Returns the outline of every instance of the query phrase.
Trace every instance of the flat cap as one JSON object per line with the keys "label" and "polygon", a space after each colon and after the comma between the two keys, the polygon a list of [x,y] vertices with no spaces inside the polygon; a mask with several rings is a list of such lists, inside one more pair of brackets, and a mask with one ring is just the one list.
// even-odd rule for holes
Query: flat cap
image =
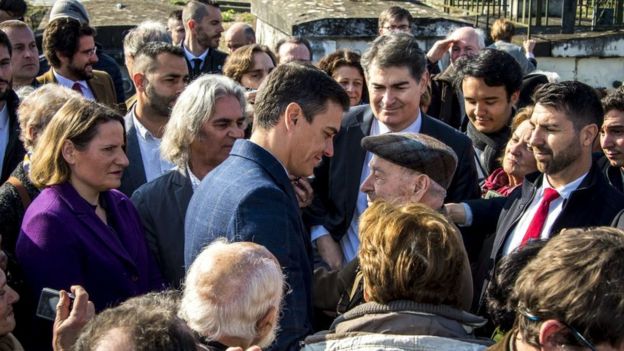
{"label": "flat cap", "polygon": [[57,18],[61,18],[68,17],[77,20],[82,24],[89,24],[89,16],[84,6],[80,1],[76,0],[56,0],[50,11],[49,22]]}
{"label": "flat cap", "polygon": [[457,157],[454,151],[450,147],[436,139],[427,135],[412,133],[389,133],[380,135],[364,137],[361,142],[362,147],[368,151],[384,159],[396,164],[416,171],[425,174],[437,183],[446,189],[448,188],[456,169],[457,163]]}

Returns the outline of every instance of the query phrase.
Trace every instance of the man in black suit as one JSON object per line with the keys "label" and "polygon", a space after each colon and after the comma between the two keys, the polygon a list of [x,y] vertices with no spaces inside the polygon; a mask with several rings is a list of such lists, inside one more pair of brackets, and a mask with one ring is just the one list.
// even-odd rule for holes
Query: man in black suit
{"label": "man in black suit", "polygon": [[185,38],[182,46],[184,49],[191,80],[204,73],[215,74],[221,74],[222,70],[227,54],[217,50],[221,34],[224,30],[222,23],[222,16],[217,2],[213,0],[192,0],[184,6],[182,17],[185,30]]}
{"label": "man in black suit", "polygon": [[447,193],[446,202],[479,197],[473,149],[470,139],[447,125],[420,112],[420,98],[427,84],[426,59],[416,40],[409,34],[397,33],[377,38],[361,59],[366,71],[371,104],[352,108],[344,117],[341,129],[334,141],[334,155],[332,159],[326,158],[316,170],[313,183],[315,198],[312,205],[305,212],[305,219],[312,228],[312,236],[323,259],[334,269],[355,257],[359,243],[357,239],[357,222],[360,215],[367,207],[366,194],[358,190],[369,173],[368,164],[372,154],[361,148],[360,141],[365,136],[383,134],[387,132],[409,132],[426,134],[441,141],[452,148],[458,157],[458,167]]}

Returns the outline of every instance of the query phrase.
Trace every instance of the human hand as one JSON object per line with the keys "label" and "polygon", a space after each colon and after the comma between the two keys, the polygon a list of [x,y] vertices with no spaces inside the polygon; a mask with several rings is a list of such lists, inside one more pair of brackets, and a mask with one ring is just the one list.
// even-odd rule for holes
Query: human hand
{"label": "human hand", "polygon": [[83,287],[76,285],[69,288],[75,296],[75,298],[70,312],[70,299],[67,292],[63,290],[60,291],[59,301],[56,308],[56,316],[53,328],[53,347],[54,351],[58,351],[71,350],[79,335],[83,327],[94,317],[95,313],[94,305],[89,299],[89,295]]}
{"label": "human hand", "polygon": [[316,244],[319,254],[323,260],[325,262],[329,265],[330,269],[335,270],[342,268],[344,258],[342,252],[340,245],[329,235],[325,235],[316,239]]}
{"label": "human hand", "polygon": [[523,42],[523,46],[525,50],[526,53],[533,53],[534,48],[536,44],[536,41],[533,39],[525,39]]}
{"label": "human hand", "polygon": [[307,178],[290,176],[290,179],[294,189],[298,202],[299,207],[302,208],[309,206],[312,202],[314,193],[312,188]]}
{"label": "human hand", "polygon": [[253,90],[249,91],[246,91],[245,93],[245,97],[248,103],[253,105],[255,103],[255,99],[257,92],[257,90]]}
{"label": "human hand", "polygon": [[437,63],[449,50],[455,41],[454,39],[447,38],[449,39],[445,39],[436,41],[429,51],[428,51],[426,56],[428,60],[432,63]]}
{"label": "human hand", "polygon": [[241,347],[230,347],[225,350],[227,351],[262,351],[262,350],[259,346],[253,345],[246,349],[244,349]]}
{"label": "human hand", "polygon": [[444,213],[448,219],[457,224],[464,224],[466,221],[466,215],[464,206],[460,203],[448,203],[443,206]]}

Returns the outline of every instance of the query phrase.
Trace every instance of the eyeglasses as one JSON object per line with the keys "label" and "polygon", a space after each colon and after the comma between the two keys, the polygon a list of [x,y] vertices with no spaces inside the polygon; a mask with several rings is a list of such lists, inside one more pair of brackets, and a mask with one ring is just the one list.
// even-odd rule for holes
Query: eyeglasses
{"label": "eyeglasses", "polygon": [[93,56],[96,55],[97,51],[97,47],[93,47],[93,48],[81,51],[81,53],[89,56]]}
{"label": "eyeglasses", "polygon": [[[580,333],[577,329],[562,321],[558,321],[571,331],[577,341],[582,345],[588,348],[592,351],[596,351],[596,349],[592,343]],[[518,312],[524,316],[530,321],[535,322],[542,320],[541,318],[532,313],[525,309],[517,309]]]}
{"label": "eyeglasses", "polygon": [[396,26],[390,25],[392,26],[387,26],[383,27],[384,30],[389,31],[401,31],[403,32],[411,30],[409,25],[400,25]]}

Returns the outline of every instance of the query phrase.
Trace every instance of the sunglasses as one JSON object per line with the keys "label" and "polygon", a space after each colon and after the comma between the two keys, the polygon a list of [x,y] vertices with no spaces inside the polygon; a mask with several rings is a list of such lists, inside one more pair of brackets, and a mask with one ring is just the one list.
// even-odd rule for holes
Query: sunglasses
{"label": "sunglasses", "polygon": [[[592,351],[597,351],[594,345],[575,328],[563,321],[558,321],[570,330],[579,344],[588,348]],[[532,313],[525,309],[518,309],[518,312],[528,319],[530,321],[534,322],[538,322],[542,320],[541,318]]]}

